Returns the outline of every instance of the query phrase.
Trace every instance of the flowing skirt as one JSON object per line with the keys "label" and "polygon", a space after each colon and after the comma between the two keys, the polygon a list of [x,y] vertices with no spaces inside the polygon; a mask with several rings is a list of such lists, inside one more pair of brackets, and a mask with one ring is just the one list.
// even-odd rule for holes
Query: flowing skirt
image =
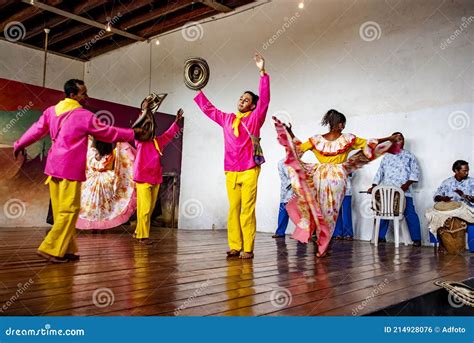
{"label": "flowing skirt", "polygon": [[[96,169],[92,168],[88,164],[87,175],[87,180],[82,184],[81,197],[81,209],[76,226],[77,228],[86,230],[95,229],[100,230],[113,228],[127,222],[136,209],[136,197],[135,188],[133,180],[133,165],[135,158],[135,149],[127,143],[117,143],[113,170],[106,170],[100,171]],[[89,148],[88,157],[88,161],[93,158],[94,150]]]}
{"label": "flowing skirt", "polygon": [[318,163],[306,163],[301,160],[302,153],[297,140],[292,141],[285,127],[279,123],[275,123],[279,143],[285,147],[287,154],[285,164],[289,166],[291,182],[295,195],[288,203],[286,207],[289,215],[296,227],[292,237],[303,243],[307,243],[315,232],[317,239],[318,253],[323,256],[327,250],[334,231],[339,211],[345,194],[347,175],[384,153],[392,146],[390,142],[379,144],[374,140],[370,140],[364,150],[357,152],[345,162],[340,164]]}

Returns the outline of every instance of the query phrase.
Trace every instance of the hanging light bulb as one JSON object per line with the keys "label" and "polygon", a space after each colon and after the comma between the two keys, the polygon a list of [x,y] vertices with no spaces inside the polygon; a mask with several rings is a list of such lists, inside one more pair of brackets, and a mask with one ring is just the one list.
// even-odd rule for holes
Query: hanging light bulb
{"label": "hanging light bulb", "polygon": [[109,22],[105,25],[105,29],[107,32],[111,32],[112,30],[112,28]]}
{"label": "hanging light bulb", "polygon": [[304,1],[301,1],[298,6],[299,9],[304,9]]}
{"label": "hanging light bulb", "polygon": [[160,42],[158,38],[155,42],[156,45],[160,45]]}

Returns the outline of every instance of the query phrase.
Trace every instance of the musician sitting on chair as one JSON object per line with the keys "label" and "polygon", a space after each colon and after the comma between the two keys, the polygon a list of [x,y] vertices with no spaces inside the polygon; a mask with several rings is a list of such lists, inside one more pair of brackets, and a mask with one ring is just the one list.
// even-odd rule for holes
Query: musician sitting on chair
{"label": "musician sitting on chair", "polygon": [[[472,208],[474,207],[474,178],[469,177],[469,163],[463,160],[458,160],[453,163],[452,169],[455,175],[445,180],[444,180],[436,192],[434,198],[434,202],[462,202]],[[468,239],[468,244],[470,252],[474,252],[474,223],[469,223],[467,227]]]}
{"label": "musician sitting on chair", "polygon": [[[415,210],[411,189],[412,184],[418,182],[420,172],[418,164],[414,155],[407,150],[403,149],[404,145],[404,138],[403,134],[396,131],[393,135],[397,134],[399,138],[398,143],[400,147],[400,152],[395,154],[389,153],[385,154],[382,160],[378,170],[374,178],[372,186],[368,191],[369,194],[375,186],[379,184],[385,186],[394,186],[399,187],[405,192],[406,202],[406,207],[404,212],[411,238],[413,241],[413,246],[417,247],[421,246],[421,231],[419,218]],[[384,243],[389,224],[388,220],[382,220],[380,225],[379,238],[379,242]]]}

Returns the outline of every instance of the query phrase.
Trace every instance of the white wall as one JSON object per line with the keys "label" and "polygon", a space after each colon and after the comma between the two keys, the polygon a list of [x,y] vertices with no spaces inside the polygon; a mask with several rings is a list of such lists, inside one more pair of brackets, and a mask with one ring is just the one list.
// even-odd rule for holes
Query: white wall
{"label": "white wall", "polygon": [[[94,59],[86,64],[86,79],[91,96],[136,106],[148,92],[150,52],[152,56],[151,90],[170,93],[161,110],[172,113],[179,107],[185,108],[186,125],[184,143],[179,226],[184,229],[210,229],[213,225],[223,230],[226,226],[227,201],[223,169],[223,138],[220,128],[204,116],[193,102],[194,93],[183,85],[183,62],[187,57],[200,56],[207,60],[211,69],[211,79],[204,92],[223,110],[233,111],[242,90],[258,90],[258,75],[252,57],[255,50],[260,50],[267,60],[267,70],[271,77],[272,98],[267,121],[262,130],[262,142],[267,161],[261,172],[257,208],[258,231],[272,232],[276,226],[279,197],[279,182],[276,164],[283,154],[283,148],[278,145],[270,116],[276,113],[290,118],[299,137],[306,138],[322,130],[318,123],[328,108],[336,108],[348,116],[347,130],[363,137],[381,137],[399,129],[405,133],[408,149],[415,153],[422,167],[422,179],[415,192],[415,203],[424,225],[423,211],[431,204],[432,194],[442,180],[451,175],[450,167],[454,160],[460,158],[473,162],[473,51],[474,3],[468,0],[386,1],[349,1],[337,0],[305,1],[305,10],[297,10],[298,1],[277,0],[256,9],[198,27],[197,39],[180,31],[160,38],[160,45],[137,43]],[[354,211],[357,237],[369,239],[371,226],[361,220],[362,195],[357,194]],[[357,176],[354,187],[356,191],[368,189],[377,166],[376,162]],[[359,32],[368,22],[375,22],[375,41]],[[467,24],[459,31],[463,16]],[[426,228],[423,237],[427,241]]]}
{"label": "white wall", "polygon": [[[44,52],[2,40],[0,40],[0,77],[39,86],[43,86],[43,74]],[[64,83],[69,79],[74,78],[83,79],[84,62],[79,61],[52,54],[48,54],[47,60],[46,77],[46,82],[45,87],[55,89],[62,90]]]}

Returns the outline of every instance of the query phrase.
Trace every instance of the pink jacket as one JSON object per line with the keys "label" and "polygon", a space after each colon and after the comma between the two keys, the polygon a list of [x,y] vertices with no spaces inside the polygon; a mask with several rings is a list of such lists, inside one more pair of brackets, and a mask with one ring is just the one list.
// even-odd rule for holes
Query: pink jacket
{"label": "pink jacket", "polygon": [[[86,176],[85,172],[88,143],[88,136],[91,135],[97,139],[105,142],[130,141],[134,140],[134,133],[133,129],[118,128],[103,124],[92,112],[82,108],[78,108],[72,111],[63,113],[58,116],[55,113],[55,106],[51,106],[43,112],[42,116],[27,130],[19,140],[14,143],[14,149],[16,150],[25,148],[44,137],[49,133],[52,141],[52,145],[48,153],[45,170],[45,174],[54,177],[75,181],[86,181]],[[59,133],[57,132],[61,124]]]}
{"label": "pink jacket", "polygon": [[249,135],[243,126],[244,123],[252,135],[260,137],[260,129],[265,121],[270,99],[270,82],[268,74],[266,74],[260,78],[259,89],[259,100],[256,107],[248,117],[242,118],[239,128],[239,137],[235,136],[233,131],[232,124],[236,116],[234,113],[225,113],[217,109],[207,98],[202,91],[198,93],[194,100],[204,113],[223,128],[225,148],[224,170],[238,172],[247,170],[255,167],[256,165],[253,159],[253,147],[251,139]]}
{"label": "pink jacket", "polygon": [[[162,174],[161,157],[153,141],[148,141],[144,142],[140,141],[135,141],[137,152],[134,167],[134,182],[154,184],[162,184]],[[163,153],[165,147],[173,138],[178,132],[181,129],[175,121],[164,134],[155,138],[161,152]]]}

